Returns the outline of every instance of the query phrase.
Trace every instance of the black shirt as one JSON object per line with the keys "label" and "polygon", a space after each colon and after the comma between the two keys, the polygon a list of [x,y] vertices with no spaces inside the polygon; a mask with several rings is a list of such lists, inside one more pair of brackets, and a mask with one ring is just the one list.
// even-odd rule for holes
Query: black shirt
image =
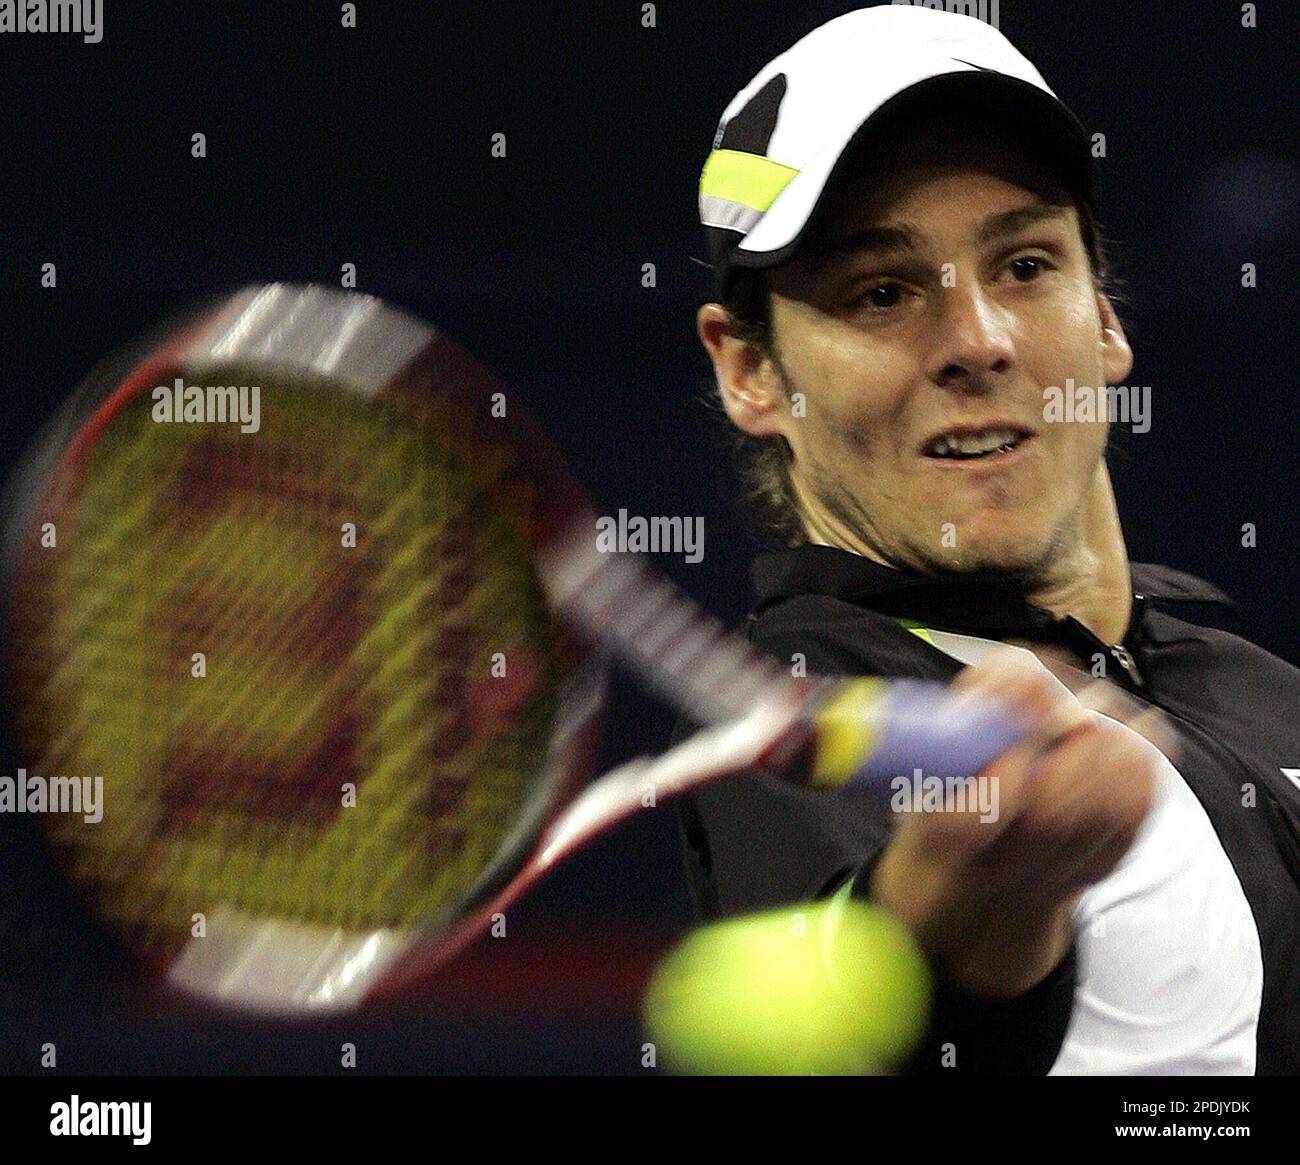
{"label": "black shirt", "polygon": [[[1231,608],[1230,600],[1210,584],[1169,568],[1133,564],[1134,612],[1122,644],[1105,645],[1074,618],[1060,619],[1027,601],[1019,584],[1007,578],[975,575],[919,576],[830,547],[804,546],[760,555],[754,566],[758,603],[746,630],[754,644],[787,662],[801,654],[809,674],[877,674],[949,681],[963,665],[902,621],[988,640],[1021,639],[1065,647],[1085,662],[1101,659],[1109,678],[1163,710],[1182,738],[1177,775],[1195,796],[1211,826],[1200,839],[1227,855],[1247,905],[1238,910],[1252,929],[1225,931],[1241,948],[1241,967],[1262,964],[1262,985],[1243,988],[1236,1012],[1254,1023],[1256,1072],[1300,1072],[1300,780],[1286,770],[1300,770],[1300,671],[1237,636],[1173,616]],[[697,791],[679,805],[693,890],[701,917],[714,918],[822,897],[851,880],[860,894],[894,824],[889,809],[827,796],[761,774]],[[944,1045],[957,1045],[957,1071],[1039,1073],[1053,1067],[1073,1013],[1084,1007],[1074,950],[1047,980],[1019,999],[994,1004],[965,997],[940,980],[930,1037],[906,1070],[941,1071]],[[1171,939],[1187,966],[1214,962],[1213,934],[1174,934]],[[1213,1071],[1214,1059],[1170,1049],[1166,1062],[1190,1067],[1154,1070]],[[1089,935],[1090,972],[1105,977],[1102,961],[1122,955]],[[1166,832],[1153,851],[1160,861],[1175,858],[1179,835]],[[1211,860],[1197,851],[1185,865]]]}

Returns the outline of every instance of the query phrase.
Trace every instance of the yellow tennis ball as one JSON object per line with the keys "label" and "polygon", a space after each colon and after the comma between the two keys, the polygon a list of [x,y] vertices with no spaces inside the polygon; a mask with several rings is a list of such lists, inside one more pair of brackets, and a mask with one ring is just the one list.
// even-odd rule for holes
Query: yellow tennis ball
{"label": "yellow tennis ball", "polygon": [[926,961],[903,925],[881,909],[842,896],[829,902],[779,909],[710,925],[688,936],[657,968],[645,995],[643,1016],[662,1065],[677,1073],[754,1075],[875,1074],[887,1072],[904,1060],[926,1029],[932,987]]}

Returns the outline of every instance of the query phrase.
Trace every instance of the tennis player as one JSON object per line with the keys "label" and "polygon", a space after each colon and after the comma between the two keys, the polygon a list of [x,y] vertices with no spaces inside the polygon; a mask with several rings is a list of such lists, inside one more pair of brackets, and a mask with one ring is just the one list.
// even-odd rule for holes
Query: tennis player
{"label": "tennis player", "polygon": [[1149,404],[1126,386],[1133,356],[1111,299],[1094,204],[1090,138],[1033,67],[998,31],[970,16],[889,4],[829,21],[766,65],[725,109],[701,179],[700,209],[717,278],[717,301],[700,307],[697,327],[743,450],[746,491],[775,547],[757,558],[750,639],[800,672],[942,678],[1011,698],[1035,726],[1035,738],[983,771],[969,788],[933,790],[919,771],[885,804],[823,798],[764,776],[698,792],[681,807],[689,868],[701,914],[710,918],[842,892],[873,900],[902,917],[929,956],[940,988],[930,1034],[908,1072],[1240,1074],[1300,1071],[1300,672],[1246,641],[1196,623],[1197,613],[1230,600],[1187,573],[1129,562],[1105,456],[1113,422],[1149,420]]}

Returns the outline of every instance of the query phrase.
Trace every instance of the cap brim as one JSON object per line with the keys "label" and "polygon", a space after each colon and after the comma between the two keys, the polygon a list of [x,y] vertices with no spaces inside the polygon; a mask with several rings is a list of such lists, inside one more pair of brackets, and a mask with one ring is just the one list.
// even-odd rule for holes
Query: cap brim
{"label": "cap brim", "polygon": [[934,75],[903,89],[876,108],[841,147],[824,150],[796,175],[756,226],[732,250],[725,267],[767,268],[779,265],[794,256],[816,222],[823,197],[847,167],[846,162],[870,145],[883,131],[904,118],[957,111],[985,115],[1011,127],[1026,140],[1028,147],[1043,154],[1069,188],[1091,203],[1094,195],[1094,174],[1088,134],[1069,109],[1052,94],[1026,81],[996,71],[968,69]]}

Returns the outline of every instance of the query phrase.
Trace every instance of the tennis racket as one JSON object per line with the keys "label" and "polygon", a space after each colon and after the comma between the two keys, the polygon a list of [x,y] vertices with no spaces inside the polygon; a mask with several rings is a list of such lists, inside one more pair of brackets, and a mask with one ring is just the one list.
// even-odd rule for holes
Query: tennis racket
{"label": "tennis racket", "polygon": [[[656,798],[760,768],[824,787],[865,787],[918,767],[939,776],[972,774],[1020,739],[1020,727],[1000,708],[954,699],[941,686],[869,679],[834,683],[795,678],[733,636],[637,558],[597,550],[595,517],[568,473],[501,382],[440,332],[372,297],[318,287],[275,284],[246,289],[181,321],[94,372],[66,406],[13,482],[6,513],[7,685],[27,779],[102,780],[102,819],[50,811],[41,822],[61,868],[100,921],[166,988],[241,1008],[286,1013],[344,1008],[391,996],[450,957],[567,854]],[[660,758],[634,761],[590,785],[607,665],[615,654],[706,729]]]}

